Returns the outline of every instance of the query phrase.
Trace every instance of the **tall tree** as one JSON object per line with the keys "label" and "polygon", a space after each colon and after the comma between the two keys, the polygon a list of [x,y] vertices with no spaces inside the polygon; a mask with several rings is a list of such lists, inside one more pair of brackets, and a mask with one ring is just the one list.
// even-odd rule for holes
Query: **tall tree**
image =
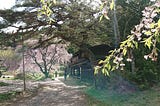
{"label": "tall tree", "polygon": [[[57,39],[57,38],[62,41],[68,41],[75,44],[79,46],[80,45],[84,43],[93,44],[99,42],[102,38],[98,36],[103,36],[104,40],[104,36],[107,40],[107,35],[101,29],[101,25],[98,21],[97,15],[98,11],[88,4],[92,4],[90,2],[87,4],[83,2],[74,1],[72,0],[65,2],[59,2],[56,4],[49,3],[45,3],[45,5],[49,8],[48,12],[49,18],[45,15],[45,9],[43,8],[39,10],[37,9],[41,6],[40,2],[36,2],[33,0],[30,1],[32,2],[28,2],[22,5],[23,6],[19,5],[15,6],[12,10],[1,10],[0,13],[3,18],[3,19],[7,21],[7,24],[1,30],[1,37],[6,40],[1,39],[1,43],[13,46],[20,42],[20,36],[24,35],[24,40],[30,39],[31,38],[35,38],[40,39],[38,44],[34,46],[44,45],[48,45],[54,43],[55,39]],[[8,27],[12,27],[12,28],[16,29],[10,32],[10,33],[6,31]],[[21,7],[25,8],[22,12],[17,9],[19,8]],[[43,39],[41,35],[47,35],[47,38]],[[37,15],[40,10],[40,13],[37,18]],[[14,16],[16,18],[10,18]],[[51,19],[53,21],[48,21]]]}

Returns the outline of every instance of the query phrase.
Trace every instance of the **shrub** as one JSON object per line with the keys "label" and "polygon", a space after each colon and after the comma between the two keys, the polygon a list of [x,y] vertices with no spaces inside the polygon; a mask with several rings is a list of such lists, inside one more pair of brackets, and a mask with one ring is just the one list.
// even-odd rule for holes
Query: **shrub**
{"label": "shrub", "polygon": [[0,86],[8,86],[9,84],[4,82],[0,82]]}
{"label": "shrub", "polygon": [[1,93],[0,96],[0,102],[7,100],[9,100],[14,97],[18,94],[18,92],[12,91],[13,92]]}
{"label": "shrub", "polygon": [[[43,74],[39,73],[26,73],[25,76],[26,80],[33,80],[37,81],[40,80],[44,80],[45,78]],[[18,79],[23,80],[23,73],[19,73],[15,75],[15,79]]]}

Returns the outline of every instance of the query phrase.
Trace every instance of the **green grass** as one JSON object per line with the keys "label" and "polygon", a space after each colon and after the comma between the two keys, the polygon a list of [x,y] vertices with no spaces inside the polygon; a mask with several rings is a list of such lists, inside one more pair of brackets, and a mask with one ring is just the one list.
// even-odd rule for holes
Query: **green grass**
{"label": "green grass", "polygon": [[26,79],[29,80],[33,80],[38,81],[46,79],[44,78],[46,77],[42,74],[39,73],[29,74],[30,73],[26,74]]}
{"label": "green grass", "polygon": [[[85,93],[87,98],[88,106],[160,106],[160,84],[155,87],[153,87],[150,89],[143,91],[138,91],[134,93],[126,94],[121,94],[116,92],[112,90],[98,90],[93,87],[89,87],[85,89],[84,88],[84,93]],[[79,80],[74,79],[72,78],[68,78],[67,81],[64,81],[65,84],[70,85],[83,85],[84,83]]]}
{"label": "green grass", "polygon": [[8,86],[9,84],[4,82],[0,82],[0,87],[3,86]]}
{"label": "green grass", "polygon": [[84,85],[89,86],[90,84],[86,82],[80,80],[80,79],[69,77],[69,79],[68,77],[65,81],[64,78],[61,78],[60,80],[67,85],[72,86],[77,86],[78,85],[79,86]]}
{"label": "green grass", "polygon": [[156,88],[158,89],[153,88],[149,90],[144,91],[140,91],[132,94],[119,94],[113,91],[105,90],[97,90],[93,88],[90,88],[85,91],[86,95],[88,95],[90,101],[94,101],[93,102],[97,101],[99,102],[95,105],[92,105],[92,104],[89,106],[160,106],[160,87]]}
{"label": "green grass", "polygon": [[[45,76],[43,74],[39,73],[26,73],[25,76],[26,80],[29,80],[40,81],[45,79]],[[14,79],[17,80],[18,79],[23,80],[23,73],[19,73],[19,75],[18,73]]]}
{"label": "green grass", "polygon": [[0,95],[0,102],[5,102],[3,101],[9,100],[16,96],[17,92],[13,91],[12,92],[2,93]]}

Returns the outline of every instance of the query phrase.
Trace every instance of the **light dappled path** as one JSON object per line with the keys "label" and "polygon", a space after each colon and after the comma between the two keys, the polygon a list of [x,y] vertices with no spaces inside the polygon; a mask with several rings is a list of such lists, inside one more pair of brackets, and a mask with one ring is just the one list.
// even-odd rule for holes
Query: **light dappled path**
{"label": "light dappled path", "polygon": [[40,82],[39,85],[40,88],[35,96],[27,98],[23,98],[18,101],[17,101],[14,103],[10,104],[10,106],[88,106],[86,101],[85,96],[86,95],[82,94],[81,89],[83,86],[67,86],[62,82],[59,80],[53,80],[55,81],[50,81]]}

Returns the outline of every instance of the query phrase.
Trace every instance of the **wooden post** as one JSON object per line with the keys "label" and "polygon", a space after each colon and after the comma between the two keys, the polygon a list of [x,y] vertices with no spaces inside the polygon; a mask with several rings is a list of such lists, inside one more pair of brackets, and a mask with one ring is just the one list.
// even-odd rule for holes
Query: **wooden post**
{"label": "wooden post", "polygon": [[66,81],[68,68],[66,67],[64,71],[64,80]]}
{"label": "wooden post", "polygon": [[24,91],[26,91],[26,85],[25,72],[25,60],[24,62],[25,58],[25,54],[24,56],[25,52],[24,54],[25,50],[24,47],[24,43],[23,34],[22,37],[22,57],[23,61],[22,59],[23,63],[23,81]]}
{"label": "wooden post", "polygon": [[79,68],[80,79],[81,81],[81,72],[82,70],[80,65]]}

